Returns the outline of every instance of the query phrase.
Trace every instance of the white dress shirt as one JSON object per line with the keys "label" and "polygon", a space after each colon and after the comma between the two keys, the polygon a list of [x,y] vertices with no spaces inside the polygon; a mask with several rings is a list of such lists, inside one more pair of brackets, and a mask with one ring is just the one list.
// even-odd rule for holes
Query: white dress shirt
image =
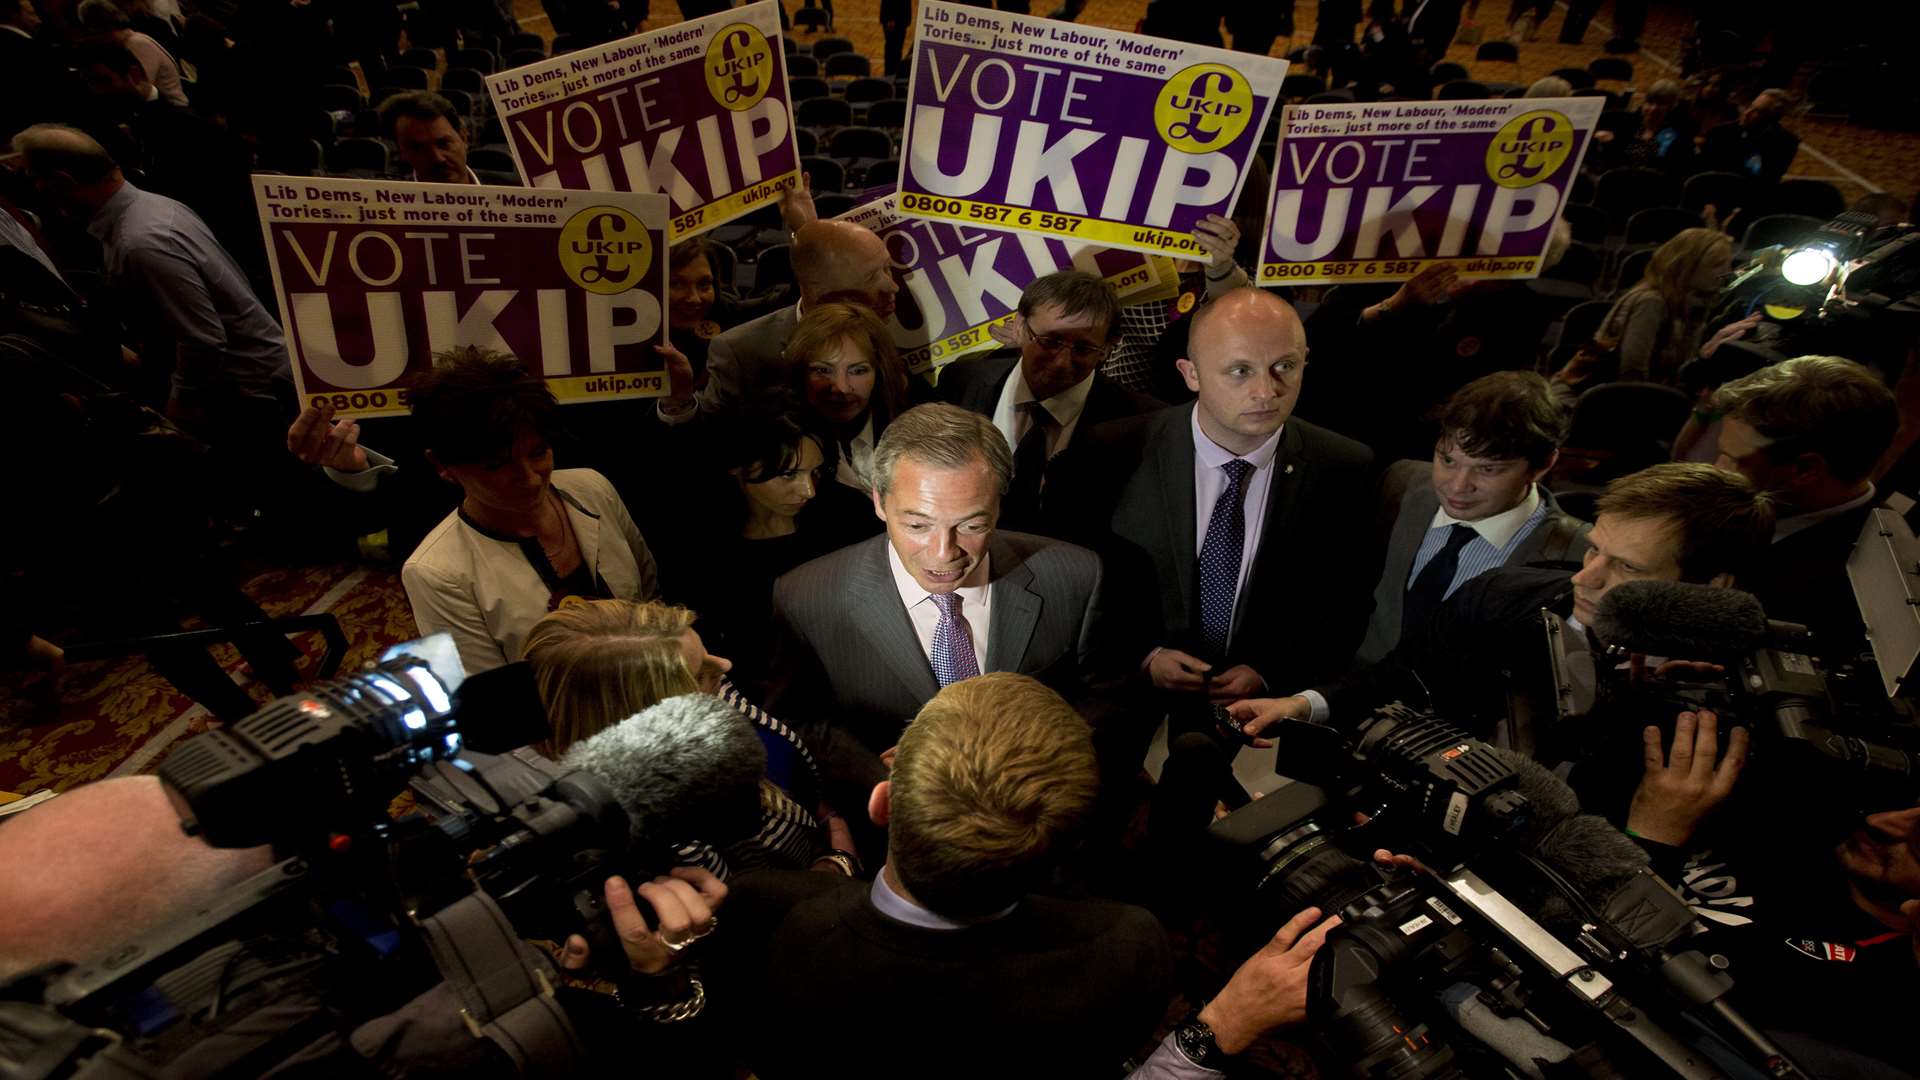
{"label": "white dress shirt", "polygon": [[[1022,367],[1016,362],[1001,391],[992,416],[992,422],[1008,441],[1009,447],[1017,450],[1033,419],[1030,410],[1021,410],[1020,405],[1036,400],[1024,377]],[[1086,378],[1067,390],[1039,402],[1055,421],[1048,435],[1047,455],[1049,460],[1066,448],[1083,411],[1090,392],[1094,374],[1090,372]]]}
{"label": "white dress shirt", "polygon": [[1246,586],[1261,537],[1279,441],[1284,433],[1284,426],[1251,452],[1239,456],[1215,444],[1200,428],[1197,405],[1190,419],[1195,450],[1196,533],[1195,553],[1203,549],[1207,530],[1217,501],[1227,488],[1229,480],[1223,466],[1237,458],[1253,465],[1255,470],[1245,479],[1244,506],[1245,534],[1235,592],[1235,613]]}
{"label": "white dress shirt", "polygon": [[[928,593],[904,565],[890,541],[886,546],[889,563],[897,590],[912,624],[921,649],[931,664],[933,643],[940,612]],[[976,586],[963,586],[955,591],[962,599],[958,616],[968,624],[978,671],[987,672],[986,662],[991,602],[991,561],[983,556],[982,571],[987,583]]]}
{"label": "white dress shirt", "polygon": [[833,449],[837,462],[835,480],[863,494],[871,492],[870,478],[875,441],[871,414],[861,430],[843,450],[837,442],[833,442]]}

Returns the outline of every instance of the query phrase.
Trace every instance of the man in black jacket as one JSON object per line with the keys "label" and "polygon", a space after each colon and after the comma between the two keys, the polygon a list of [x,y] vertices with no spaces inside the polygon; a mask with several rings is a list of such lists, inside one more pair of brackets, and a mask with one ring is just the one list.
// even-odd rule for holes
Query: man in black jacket
{"label": "man in black jacket", "polygon": [[1106,422],[1157,410],[1164,403],[1114,382],[1096,370],[1120,337],[1119,305],[1110,286],[1095,274],[1072,270],[1042,276],[1023,290],[1012,326],[1019,348],[956,361],[941,370],[937,389],[941,399],[988,417],[1015,449],[1013,481],[1001,507],[1001,526],[1038,532],[1045,492],[1045,474],[1048,464],[1069,448],[1076,434]]}
{"label": "man in black jacket", "polygon": [[1035,896],[1093,807],[1099,779],[1088,727],[1059,696],[1029,677],[995,672],[950,685],[924,706],[900,740],[890,777],[875,788],[868,807],[873,820],[889,827],[885,864],[872,884],[821,873],[769,872],[745,875],[732,883],[720,956],[713,1000],[733,1019],[755,1074],[763,1077],[939,1074],[1098,1075],[1146,1044],[1171,994],[1171,956],[1164,932],[1147,911],[1117,903]]}
{"label": "man in black jacket", "polygon": [[1900,421],[1894,395],[1870,369],[1839,357],[1806,356],[1781,362],[1719,388],[1713,408],[1722,415],[1718,465],[1740,472],[1776,499],[1779,515],[1771,548],[1759,571],[1743,585],[1760,599],[1769,617],[1809,625],[1832,657],[1858,651],[1863,631],[1845,564],[1879,494],[1869,476],[1895,436]]}
{"label": "man in black jacket", "polygon": [[[1342,669],[1357,646],[1369,612],[1367,593],[1379,572],[1370,529],[1373,455],[1358,443],[1291,417],[1307,365],[1305,334],[1292,307],[1270,292],[1249,287],[1232,291],[1198,310],[1179,369],[1197,401],[1104,425],[1081,435],[1051,482],[1060,495],[1047,506],[1059,529],[1103,553],[1114,589],[1112,600],[1131,636],[1124,644],[1166,719],[1171,754],[1155,796],[1157,832],[1202,825],[1226,754],[1213,722],[1212,705],[1264,693],[1266,687],[1310,684]],[[1143,758],[1154,729],[1145,723],[1132,736],[1130,767]]]}

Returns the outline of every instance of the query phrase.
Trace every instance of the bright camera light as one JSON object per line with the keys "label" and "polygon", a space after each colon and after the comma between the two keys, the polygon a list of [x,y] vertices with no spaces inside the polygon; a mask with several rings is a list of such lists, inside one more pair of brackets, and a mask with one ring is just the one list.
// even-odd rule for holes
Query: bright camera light
{"label": "bright camera light", "polygon": [[1833,254],[1823,248],[1803,247],[1790,252],[1781,263],[1781,273],[1789,283],[1799,286],[1813,286],[1825,281],[1837,267],[1837,262]]}

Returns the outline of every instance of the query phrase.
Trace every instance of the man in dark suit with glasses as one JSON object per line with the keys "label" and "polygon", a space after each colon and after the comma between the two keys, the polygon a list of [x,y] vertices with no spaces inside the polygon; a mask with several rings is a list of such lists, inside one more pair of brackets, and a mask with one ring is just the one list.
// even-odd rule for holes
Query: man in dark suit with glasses
{"label": "man in dark suit with glasses", "polygon": [[953,362],[939,373],[938,392],[943,400],[988,417],[1015,449],[1013,481],[1001,504],[1002,527],[1043,532],[1040,523],[1048,463],[1068,448],[1077,433],[1108,421],[1153,411],[1164,403],[1105,378],[1097,370],[1120,336],[1119,305],[1110,286],[1096,274],[1065,270],[1038,278],[1023,291],[1012,326],[1017,347]]}

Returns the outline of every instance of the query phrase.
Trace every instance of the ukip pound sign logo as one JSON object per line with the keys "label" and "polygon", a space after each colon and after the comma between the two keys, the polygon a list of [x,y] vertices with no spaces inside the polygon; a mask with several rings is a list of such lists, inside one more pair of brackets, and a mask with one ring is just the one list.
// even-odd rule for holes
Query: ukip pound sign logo
{"label": "ukip pound sign logo", "polygon": [[1155,127],[1163,139],[1175,149],[1196,154],[1222,150],[1231,145],[1246,128],[1254,112],[1250,85],[1239,71],[1221,64],[1201,64],[1184,69],[1167,80],[1158,96],[1155,108]]}
{"label": "ukip pound sign logo", "polygon": [[624,209],[608,206],[596,206],[581,211],[568,220],[561,232],[559,257],[563,268],[573,282],[591,292],[608,295],[626,292],[641,282],[653,261],[653,243],[644,224]]}
{"label": "ukip pound sign logo", "polygon": [[755,26],[736,22],[715,34],[709,46],[704,63],[705,79],[714,100],[730,111],[744,111],[759,103],[771,88],[773,80],[773,51],[764,35]]}
{"label": "ukip pound sign logo", "polygon": [[1489,177],[1501,186],[1512,188],[1524,187],[1543,182],[1553,176],[1567,160],[1574,146],[1574,129],[1570,120],[1558,111],[1536,110],[1512,118],[1497,133],[1487,149],[1486,166]]}

